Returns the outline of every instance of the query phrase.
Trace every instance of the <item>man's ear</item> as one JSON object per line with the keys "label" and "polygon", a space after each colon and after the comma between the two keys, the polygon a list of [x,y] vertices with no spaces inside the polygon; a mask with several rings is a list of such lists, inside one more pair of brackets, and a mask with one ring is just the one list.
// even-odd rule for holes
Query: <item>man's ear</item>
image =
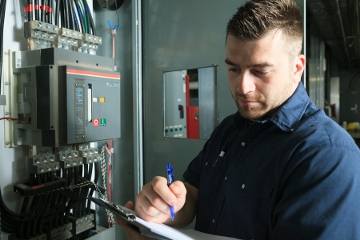
{"label": "man's ear", "polygon": [[306,57],[302,54],[300,54],[296,57],[295,62],[295,66],[294,73],[294,81],[298,82],[296,83],[300,82],[302,74],[304,70],[306,61],[305,58]]}

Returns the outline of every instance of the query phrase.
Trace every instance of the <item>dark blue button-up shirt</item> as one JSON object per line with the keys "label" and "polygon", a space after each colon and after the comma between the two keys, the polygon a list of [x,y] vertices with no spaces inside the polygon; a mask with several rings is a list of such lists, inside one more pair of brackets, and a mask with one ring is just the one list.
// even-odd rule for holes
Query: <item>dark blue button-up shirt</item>
{"label": "dark blue button-up shirt", "polygon": [[301,83],[295,92],[272,117],[264,121],[250,122],[236,113],[224,119],[214,131],[201,152],[189,165],[183,176],[185,180],[199,189],[195,229],[207,233],[245,239],[360,239],[360,152],[350,135],[311,102],[304,87]]}

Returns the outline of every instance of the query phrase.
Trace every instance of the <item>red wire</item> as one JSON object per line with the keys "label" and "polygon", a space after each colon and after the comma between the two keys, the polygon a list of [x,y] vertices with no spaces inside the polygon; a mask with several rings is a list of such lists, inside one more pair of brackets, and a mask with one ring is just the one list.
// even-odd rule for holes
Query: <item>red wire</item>
{"label": "red wire", "polygon": [[3,117],[4,118],[0,118],[0,120],[14,120],[15,121],[20,119],[15,118]]}

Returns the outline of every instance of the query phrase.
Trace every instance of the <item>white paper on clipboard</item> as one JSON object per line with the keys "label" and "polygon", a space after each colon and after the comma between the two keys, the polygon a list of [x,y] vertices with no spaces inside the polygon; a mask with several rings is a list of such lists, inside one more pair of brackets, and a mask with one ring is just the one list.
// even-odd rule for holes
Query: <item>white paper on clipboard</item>
{"label": "white paper on clipboard", "polygon": [[164,224],[160,224],[149,222],[147,222],[140,218],[136,216],[136,213],[134,211],[107,201],[102,199],[87,197],[92,201],[104,207],[134,226],[138,228],[141,234],[155,239],[168,240],[233,240],[236,238],[231,238],[214,235],[207,234],[197,231],[190,229],[176,229]]}

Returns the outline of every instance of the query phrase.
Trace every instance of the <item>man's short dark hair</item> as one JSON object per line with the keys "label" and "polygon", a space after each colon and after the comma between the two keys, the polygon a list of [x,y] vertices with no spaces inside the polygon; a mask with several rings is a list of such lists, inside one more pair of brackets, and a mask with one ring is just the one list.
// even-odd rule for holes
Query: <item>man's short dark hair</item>
{"label": "man's short dark hair", "polygon": [[232,35],[238,39],[243,41],[256,40],[261,38],[272,30],[281,30],[284,36],[289,41],[292,51],[300,53],[302,45],[303,32],[302,17],[299,8],[293,0],[252,0],[245,3],[243,6],[239,7],[237,12],[233,16],[228,23],[226,36]]}

